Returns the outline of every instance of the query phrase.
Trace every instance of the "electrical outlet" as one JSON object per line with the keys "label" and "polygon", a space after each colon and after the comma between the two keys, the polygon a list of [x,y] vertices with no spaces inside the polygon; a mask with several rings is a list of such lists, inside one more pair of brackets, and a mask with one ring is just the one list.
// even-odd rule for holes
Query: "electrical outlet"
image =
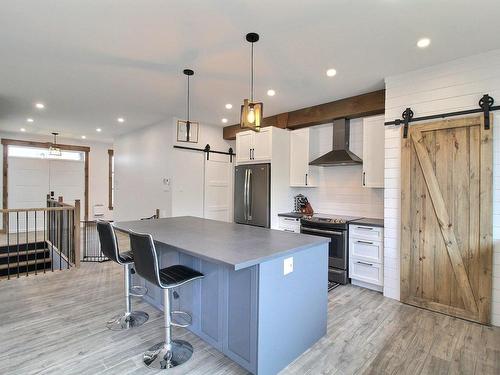
{"label": "electrical outlet", "polygon": [[283,274],[286,275],[293,272],[293,257],[289,257],[289,258],[284,259],[283,266]]}

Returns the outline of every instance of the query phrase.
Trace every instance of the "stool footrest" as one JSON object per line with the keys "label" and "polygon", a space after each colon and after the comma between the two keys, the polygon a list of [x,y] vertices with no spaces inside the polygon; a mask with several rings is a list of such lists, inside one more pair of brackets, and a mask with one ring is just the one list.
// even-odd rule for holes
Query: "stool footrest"
{"label": "stool footrest", "polygon": [[129,291],[130,295],[136,297],[142,297],[147,294],[148,290],[146,287],[140,286],[132,286]]}
{"label": "stool footrest", "polygon": [[[172,320],[171,324],[172,326],[184,328],[190,326],[192,323],[192,317],[189,313],[182,311],[171,311]],[[179,323],[174,321],[174,316],[178,316],[183,320],[187,322],[188,323]]]}

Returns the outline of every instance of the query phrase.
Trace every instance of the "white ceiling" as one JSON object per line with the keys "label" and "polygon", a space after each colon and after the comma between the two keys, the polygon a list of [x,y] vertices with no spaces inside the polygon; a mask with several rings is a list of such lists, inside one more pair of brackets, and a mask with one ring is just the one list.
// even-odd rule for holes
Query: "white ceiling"
{"label": "white ceiling", "polygon": [[[307,1],[277,0],[268,1],[110,0],[0,0],[0,129],[17,131],[23,126],[29,132],[46,134],[51,131],[60,131],[64,137],[79,137],[84,134],[90,139],[108,140],[121,133],[185,114],[185,78],[181,72],[186,66],[196,71],[192,83],[192,119],[221,125],[221,117],[228,117],[229,124],[239,122],[239,104],[249,91],[249,46],[243,36],[252,30],[262,35],[255,47],[256,67],[256,98],[264,101],[265,116],[383,88],[383,77],[500,47],[500,0],[311,0]],[[423,50],[416,48],[416,41],[423,36],[432,38],[432,46]],[[327,78],[325,72],[331,66],[339,71],[335,78]],[[48,107],[42,111],[34,109],[33,102],[42,101]],[[267,88],[274,88],[278,94],[271,98],[266,95]],[[124,125],[116,122],[118,115],[126,118]],[[234,104],[230,112],[223,107],[226,103]],[[28,116],[36,119],[32,125],[25,122]],[[99,135],[95,130],[98,126],[104,130]]]}

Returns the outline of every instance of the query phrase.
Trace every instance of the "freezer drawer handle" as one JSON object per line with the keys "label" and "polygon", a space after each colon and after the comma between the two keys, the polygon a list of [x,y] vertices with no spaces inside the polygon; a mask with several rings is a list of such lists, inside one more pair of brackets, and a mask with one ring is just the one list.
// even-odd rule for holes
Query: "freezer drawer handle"
{"label": "freezer drawer handle", "polygon": [[284,229],[285,232],[290,232],[295,233],[295,231],[288,229]]}
{"label": "freezer drawer handle", "polygon": [[358,264],[370,266],[371,266],[372,268],[373,264],[359,261],[358,261],[355,262]]}
{"label": "freezer drawer handle", "polygon": [[373,245],[373,242],[367,241],[358,240],[356,241],[357,243],[368,244]]}
{"label": "freezer drawer handle", "polygon": [[357,229],[369,230],[373,230],[373,228],[369,227],[365,227],[357,226]]}

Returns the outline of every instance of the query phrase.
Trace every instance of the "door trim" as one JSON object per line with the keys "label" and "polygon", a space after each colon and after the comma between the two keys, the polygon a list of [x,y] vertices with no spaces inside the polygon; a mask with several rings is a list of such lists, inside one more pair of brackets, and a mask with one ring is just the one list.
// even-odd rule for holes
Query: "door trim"
{"label": "door trim", "polygon": [[[8,145],[18,146],[41,148],[48,148],[53,144],[50,142],[45,142],[29,141],[12,139],[2,138],[1,143],[3,147],[3,190],[2,194],[3,208],[8,209]],[[72,151],[79,151],[85,153],[84,170],[85,185],[84,190],[85,207],[84,208],[85,216],[84,220],[88,221],[89,204],[88,200],[89,194],[89,159],[90,147],[86,146],[59,144],[58,142],[57,146],[63,150]],[[5,220],[2,220],[2,226],[0,229],[0,233],[5,233],[6,231],[4,226]]]}

